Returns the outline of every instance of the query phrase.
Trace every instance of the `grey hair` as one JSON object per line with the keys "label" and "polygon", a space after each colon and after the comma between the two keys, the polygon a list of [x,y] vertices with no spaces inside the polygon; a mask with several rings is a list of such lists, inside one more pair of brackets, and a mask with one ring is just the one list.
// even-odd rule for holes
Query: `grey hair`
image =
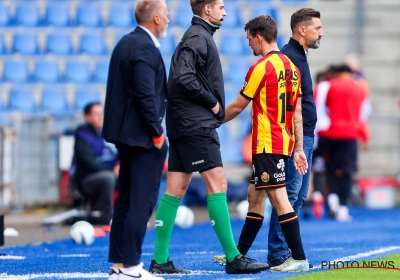
{"label": "grey hair", "polygon": [[147,22],[151,20],[151,19],[154,15],[156,13],[160,10],[161,6],[162,5],[159,4],[167,2],[164,0],[138,0],[138,1],[135,8],[135,15],[136,21],[138,24],[142,24]]}

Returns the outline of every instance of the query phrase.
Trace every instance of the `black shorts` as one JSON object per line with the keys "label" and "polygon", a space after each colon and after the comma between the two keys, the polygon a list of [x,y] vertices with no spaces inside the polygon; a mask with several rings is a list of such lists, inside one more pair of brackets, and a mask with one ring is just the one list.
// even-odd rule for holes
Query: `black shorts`
{"label": "black shorts", "polygon": [[181,172],[190,173],[198,171],[199,172],[203,172],[216,167],[223,167],[220,149],[220,144],[218,134],[215,129],[205,128],[201,128],[187,135],[176,139],[169,139],[168,171],[175,172]]}
{"label": "black shorts", "polygon": [[288,157],[284,155],[280,155],[263,153],[261,154],[252,154],[252,165],[253,171],[250,183],[255,185],[255,188],[258,190],[285,187],[286,185],[285,165],[287,162]]}

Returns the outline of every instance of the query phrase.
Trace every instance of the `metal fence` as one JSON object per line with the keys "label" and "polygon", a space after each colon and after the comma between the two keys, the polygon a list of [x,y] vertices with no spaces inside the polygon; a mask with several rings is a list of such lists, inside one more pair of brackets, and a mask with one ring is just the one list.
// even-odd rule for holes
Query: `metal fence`
{"label": "metal fence", "polygon": [[16,190],[13,178],[15,177],[15,173],[16,133],[15,129],[6,127],[0,127],[0,213],[6,211],[10,210],[16,203]]}
{"label": "metal fence", "polygon": [[58,162],[59,146],[58,142],[59,136],[68,130],[72,130],[80,119],[74,116],[64,116],[55,118],[47,115],[23,115],[15,113],[11,117],[7,125],[1,127],[0,152],[1,163],[0,170],[0,194],[1,200],[0,204],[12,211],[19,212],[25,208],[34,205],[45,205],[59,202],[59,173]]}

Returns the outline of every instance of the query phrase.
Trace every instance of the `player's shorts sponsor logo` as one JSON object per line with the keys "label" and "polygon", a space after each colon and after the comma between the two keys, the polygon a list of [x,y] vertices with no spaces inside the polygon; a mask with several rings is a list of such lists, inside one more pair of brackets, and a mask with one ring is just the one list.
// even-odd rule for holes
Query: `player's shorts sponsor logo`
{"label": "player's shorts sponsor logo", "polygon": [[277,182],[284,181],[285,181],[285,173],[283,172],[279,173],[276,173],[273,175]]}
{"label": "player's shorts sponsor logo", "polygon": [[196,165],[199,164],[204,163],[204,160],[200,160],[198,161],[192,162],[192,165]]}
{"label": "player's shorts sponsor logo", "polygon": [[270,177],[268,173],[267,172],[263,172],[261,176],[261,180],[265,183],[267,183],[269,181]]}
{"label": "player's shorts sponsor logo", "polygon": [[285,163],[283,159],[280,159],[277,165],[277,168],[283,171],[284,171],[285,165]]}

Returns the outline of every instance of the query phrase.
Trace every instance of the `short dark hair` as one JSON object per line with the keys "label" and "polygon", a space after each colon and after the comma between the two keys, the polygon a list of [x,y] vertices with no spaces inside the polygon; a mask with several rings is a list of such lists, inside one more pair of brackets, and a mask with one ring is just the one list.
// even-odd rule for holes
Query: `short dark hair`
{"label": "short dark hair", "polygon": [[345,64],[339,64],[341,65],[337,65],[336,68],[336,72],[339,73],[353,73],[352,69],[347,65]]}
{"label": "short dark hair", "polygon": [[315,10],[311,8],[303,8],[299,10],[292,14],[290,24],[292,32],[295,32],[296,29],[300,23],[310,21],[313,19],[311,18],[320,18],[320,12]]}
{"label": "short dark hair", "polygon": [[84,115],[86,116],[90,114],[93,107],[93,106],[100,105],[101,107],[101,103],[99,102],[91,102],[87,104],[84,108]]}
{"label": "short dark hair", "polygon": [[190,4],[192,8],[193,14],[196,15],[200,16],[202,9],[207,5],[209,5],[216,1],[214,0],[190,0]]}
{"label": "short dark hair", "polygon": [[268,43],[276,42],[276,40],[278,35],[278,31],[277,26],[275,21],[271,16],[267,15],[262,15],[252,19],[247,23],[245,25],[244,29],[246,32],[248,31],[250,35],[254,37],[258,34],[264,38]]}

